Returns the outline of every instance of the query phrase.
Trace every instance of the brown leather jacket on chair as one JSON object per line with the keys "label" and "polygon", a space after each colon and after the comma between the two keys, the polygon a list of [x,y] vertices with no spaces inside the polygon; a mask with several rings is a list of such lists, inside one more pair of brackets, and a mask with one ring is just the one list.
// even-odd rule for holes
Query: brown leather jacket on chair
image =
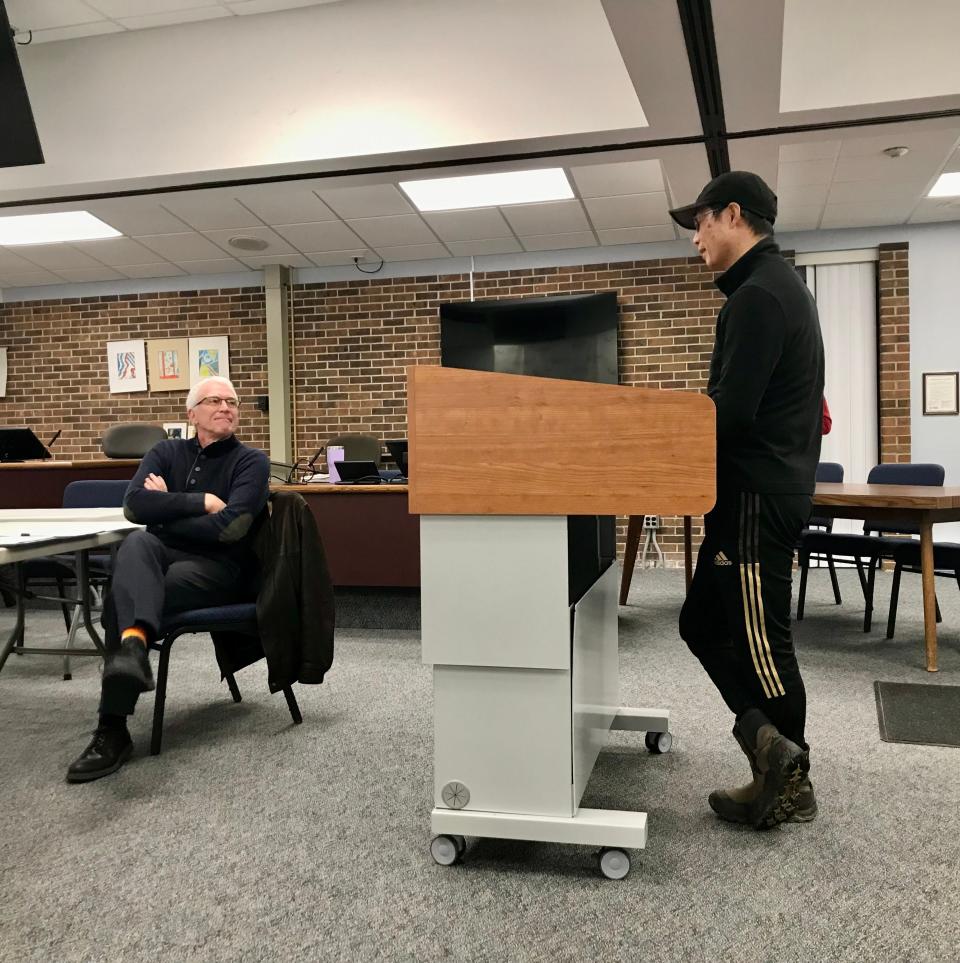
{"label": "brown leather jacket on chair", "polygon": [[218,662],[223,672],[234,672],[263,656],[267,659],[269,688],[273,693],[293,683],[320,684],[333,661],[335,616],[333,587],[316,523],[303,496],[293,492],[278,492],[271,495],[253,538],[253,550],[259,562],[260,585],[256,601],[259,641],[233,633],[214,633]]}

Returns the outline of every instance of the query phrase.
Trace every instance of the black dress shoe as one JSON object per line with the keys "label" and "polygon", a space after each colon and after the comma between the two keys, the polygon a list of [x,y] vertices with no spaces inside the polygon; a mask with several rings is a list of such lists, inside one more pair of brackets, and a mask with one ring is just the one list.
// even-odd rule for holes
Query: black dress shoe
{"label": "black dress shoe", "polygon": [[102,679],[104,691],[109,691],[125,697],[132,696],[134,701],[139,694],[156,689],[146,647],[137,638],[129,638],[121,642],[119,649],[108,655],[104,667]]}
{"label": "black dress shoe", "polygon": [[120,728],[100,726],[94,733],[93,739],[84,751],[68,768],[67,781],[72,783],[90,781],[114,773],[122,766],[132,753],[133,745],[130,735],[126,727]]}

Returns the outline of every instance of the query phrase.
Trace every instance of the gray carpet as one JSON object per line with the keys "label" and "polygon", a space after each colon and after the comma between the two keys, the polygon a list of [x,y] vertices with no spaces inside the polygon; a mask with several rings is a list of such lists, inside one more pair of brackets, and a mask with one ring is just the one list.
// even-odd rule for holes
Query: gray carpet
{"label": "gray carpet", "polygon": [[[0,838],[0,959],[7,961],[407,960],[849,961],[956,961],[960,956],[960,767],[955,749],[887,744],[878,735],[872,680],[960,683],[960,593],[942,585],[941,672],[929,678],[922,669],[919,579],[905,579],[896,641],[860,632],[855,576],[841,572],[846,605],[833,607],[827,578],[813,572],[806,618],[795,631],[810,701],[808,733],[821,815],[813,824],[784,826],[767,833],[719,823],[706,807],[706,792],[745,777],[745,763],[729,733],[731,719],[675,633],[683,576],[660,572],[639,574],[621,620],[623,701],[672,708],[677,736],[672,754],[650,757],[630,733],[615,733],[597,765],[583,805],[643,809],[650,812],[650,840],[620,883],[600,878],[587,848],[472,839],[463,865],[438,868],[428,854],[431,789],[431,690],[415,632],[343,630],[333,671],[323,687],[298,688],[305,724],[293,729],[281,696],[268,696],[260,665],[237,676],[246,701],[235,706],[219,681],[206,639],[182,640],[172,662],[164,754],[146,756],[149,710],[136,715],[132,728],[139,751],[121,774],[92,784],[71,787],[63,781],[64,768],[86,742],[97,697],[97,666],[79,659],[73,682],[61,681],[56,659],[13,656],[0,677],[0,808],[6,821]],[[43,612],[29,622],[34,633],[56,633],[59,614]],[[878,610],[884,613],[890,578],[879,577]]]}

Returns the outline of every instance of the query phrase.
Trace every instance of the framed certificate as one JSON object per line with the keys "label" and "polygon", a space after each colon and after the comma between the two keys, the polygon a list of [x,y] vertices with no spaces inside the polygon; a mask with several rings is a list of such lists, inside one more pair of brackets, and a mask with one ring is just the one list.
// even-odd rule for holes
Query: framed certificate
{"label": "framed certificate", "polygon": [[926,372],[922,374],[923,382],[923,415],[960,415],[960,372]]}

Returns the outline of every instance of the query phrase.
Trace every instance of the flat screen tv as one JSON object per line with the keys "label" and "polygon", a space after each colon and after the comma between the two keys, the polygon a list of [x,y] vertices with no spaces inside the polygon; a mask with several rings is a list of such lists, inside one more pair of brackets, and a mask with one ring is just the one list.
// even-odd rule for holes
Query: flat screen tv
{"label": "flat screen tv", "polygon": [[442,366],[614,384],[618,384],[618,309],[616,291],[602,293],[513,300],[490,300],[441,304],[441,362]]}

